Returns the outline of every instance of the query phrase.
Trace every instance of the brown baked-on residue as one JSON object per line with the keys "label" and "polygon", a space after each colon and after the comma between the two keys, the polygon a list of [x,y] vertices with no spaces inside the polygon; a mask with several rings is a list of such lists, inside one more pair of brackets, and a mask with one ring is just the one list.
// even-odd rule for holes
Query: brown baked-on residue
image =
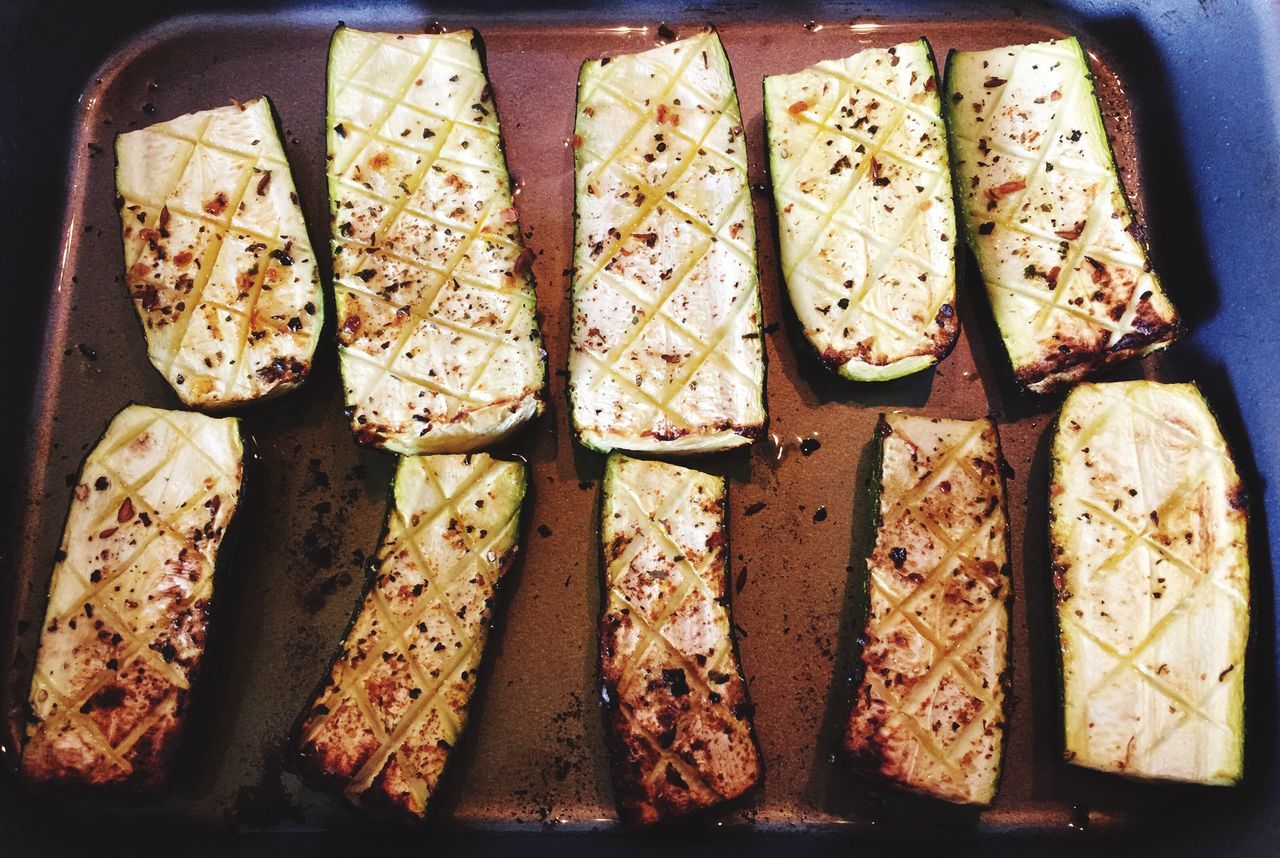
{"label": "brown baked-on residue", "polygon": [[894,414],[881,419],[882,450],[877,535],[869,563],[869,605],[861,659],[863,671],[842,745],[856,768],[907,789],[957,803],[988,804],[994,796],[999,775],[1004,723],[1004,677],[1007,661],[1009,574],[1008,532],[1001,456],[993,422],[950,420]]}
{"label": "brown baked-on residue", "polygon": [[373,814],[401,822],[423,819],[453,748],[462,733],[491,621],[496,590],[517,549],[519,516],[526,480],[523,464],[476,454],[402,458],[395,480],[395,502],[379,554],[376,578],[325,681],[299,725],[295,766],[305,779],[341,794]]}
{"label": "brown baked-on residue", "polygon": [[736,655],[728,606],[723,478],[676,466],[615,455],[610,459],[605,480],[602,527],[605,604],[600,627],[601,674],[611,745],[613,773],[620,815],[629,826],[645,826],[690,814],[738,797],[757,783],[763,771],[751,724],[752,708]]}

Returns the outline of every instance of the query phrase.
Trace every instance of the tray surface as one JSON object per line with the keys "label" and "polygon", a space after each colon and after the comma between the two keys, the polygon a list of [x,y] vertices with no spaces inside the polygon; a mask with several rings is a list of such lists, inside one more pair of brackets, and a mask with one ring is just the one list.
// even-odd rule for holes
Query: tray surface
{"label": "tray surface", "polygon": [[[1256,729],[1261,764],[1241,793],[1138,785],[1066,768],[1060,760],[1057,672],[1044,512],[1049,430],[1061,397],[1024,397],[1016,392],[971,259],[958,295],[961,335],[954,352],[936,368],[895,382],[862,385],[838,380],[807,355],[779,275],[763,142],[760,78],[866,48],[928,36],[940,64],[947,51],[1043,40],[1069,31],[1026,16],[996,20],[832,23],[716,20],[736,76],[747,135],[766,329],[769,436],[748,450],[695,462],[729,477],[734,617],[766,769],[764,787],[703,825],[776,830],[1111,832],[1230,812],[1257,800],[1260,779],[1269,782],[1274,727]],[[659,22],[526,24],[454,13],[444,24],[482,30],[527,245],[538,255],[534,267],[551,372],[549,412],[509,446],[532,463],[521,559],[511,580],[466,739],[456,753],[440,813],[465,828],[598,830],[616,825],[597,691],[596,625],[600,601],[595,522],[603,458],[579,448],[569,432],[564,394],[568,330],[574,83],[582,59],[654,45]],[[995,805],[980,813],[904,796],[846,775],[832,757],[847,712],[853,651],[867,444],[879,412],[896,409],[953,417],[995,416],[1013,476],[1009,483],[1015,597],[1012,608],[1012,692],[1004,773]],[[222,830],[353,829],[363,824],[337,801],[306,788],[282,768],[281,742],[327,665],[363,589],[363,568],[380,535],[394,457],[355,446],[344,418],[333,341],[326,337],[304,390],[249,413],[245,425],[257,445],[237,541],[219,578],[206,671],[194,702],[187,754],[173,797],[147,808],[72,806],[73,817],[111,826],[155,822]],[[16,662],[8,683],[6,745],[10,749],[68,498],[80,461],[113,413],[130,401],[178,408],[176,397],[146,360],[144,341],[123,287],[111,148],[115,133],[194,110],[268,94],[281,115],[285,143],[316,248],[327,247],[323,120],[326,47],[336,15],[189,18],[141,35],[115,56],[81,99],[61,269],[51,305],[30,446],[26,514],[13,557]],[[1088,40],[1123,176],[1142,213],[1138,144],[1112,57],[1122,46]],[[1129,365],[1105,378],[1198,378],[1193,349]],[[1250,669],[1270,674],[1270,558],[1254,550],[1261,634]],[[1170,292],[1194,327],[1212,309],[1185,273],[1165,265]],[[421,30],[423,20],[349,15],[346,23],[368,29]],[[1274,711],[1270,675],[1249,689],[1252,724]],[[1159,216],[1152,240],[1157,266],[1186,250],[1166,247]],[[1135,123],[1165,107],[1133,94]],[[1229,390],[1213,388],[1206,390],[1215,406],[1235,409]],[[671,27],[683,35],[698,26],[692,20]]]}

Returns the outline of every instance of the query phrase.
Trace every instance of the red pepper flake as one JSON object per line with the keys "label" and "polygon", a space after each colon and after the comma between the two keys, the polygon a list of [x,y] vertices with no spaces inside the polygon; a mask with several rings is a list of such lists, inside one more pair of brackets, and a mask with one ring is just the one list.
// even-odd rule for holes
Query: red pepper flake
{"label": "red pepper flake", "polygon": [[106,539],[110,537],[116,533],[118,529],[117,527],[112,527],[105,529],[98,534],[98,537],[102,539]]}
{"label": "red pepper flake", "polygon": [[647,247],[652,248],[656,245],[657,237],[656,232],[648,232],[646,233],[633,233],[632,237],[644,243]]}
{"label": "red pepper flake", "polygon": [[1061,272],[1061,266],[1054,266],[1044,275],[1050,289],[1051,290],[1055,289],[1057,284],[1058,278]]}
{"label": "red pepper flake", "polygon": [[1004,85],[1008,80],[993,76],[989,76],[984,83],[984,88],[993,89]]}
{"label": "red pepper flake", "polygon": [[532,269],[532,264],[534,260],[534,255],[532,251],[527,248],[524,248],[513,264],[513,276],[522,276],[529,273]]}
{"label": "red pepper flake", "polygon": [[1083,257],[1091,266],[1091,275],[1092,279],[1095,284],[1104,284],[1110,282],[1110,276],[1105,264],[1089,256]]}
{"label": "red pepper flake", "polygon": [[134,508],[130,498],[126,497],[121,504],[117,512],[117,522],[122,524],[130,520],[134,515]]}
{"label": "red pepper flake", "polygon": [[572,137],[571,142],[572,148],[576,150],[581,148],[583,144],[583,140],[581,136],[575,133]]}
{"label": "red pepper flake", "polygon": [[1071,229],[1056,231],[1055,234],[1063,239],[1072,240],[1078,239],[1082,233],[1087,221],[1082,220],[1076,223]]}
{"label": "red pepper flake", "polygon": [[89,487],[83,483],[76,486],[75,491],[75,496],[76,500],[83,502],[89,497]]}
{"label": "red pepper flake", "polygon": [[341,327],[341,330],[350,334],[354,334],[360,330],[362,323],[362,319],[357,315],[351,315],[346,318]]}
{"label": "red pepper flake", "polygon": [[994,202],[1007,195],[1027,188],[1024,180],[1018,179],[1005,182],[998,186],[986,189],[985,193],[988,199]]}
{"label": "red pepper flake", "polygon": [[927,92],[932,92],[936,91],[936,82],[934,76],[930,76],[926,81],[924,85],[924,90]]}
{"label": "red pepper flake", "polygon": [[175,255],[174,262],[179,268],[185,267],[191,263],[193,256],[190,251],[183,251]]}
{"label": "red pepper flake", "polygon": [[656,115],[656,122],[660,125],[667,121],[669,111],[665,103],[660,103],[657,108]]}
{"label": "red pepper flake", "polygon": [[789,106],[788,111],[791,115],[797,115],[807,110],[809,106],[805,101],[801,100],[793,103]]}
{"label": "red pepper flake", "polygon": [[228,206],[228,200],[225,193],[219,192],[217,196],[205,203],[203,207],[204,211],[209,214],[215,216],[221,215]]}
{"label": "red pepper flake", "polygon": [[263,174],[256,187],[256,192],[258,196],[264,196],[269,186],[273,172],[267,169]]}
{"label": "red pepper flake", "polygon": [[518,219],[518,211],[513,207],[509,207],[499,211],[499,220],[505,223],[515,223]]}

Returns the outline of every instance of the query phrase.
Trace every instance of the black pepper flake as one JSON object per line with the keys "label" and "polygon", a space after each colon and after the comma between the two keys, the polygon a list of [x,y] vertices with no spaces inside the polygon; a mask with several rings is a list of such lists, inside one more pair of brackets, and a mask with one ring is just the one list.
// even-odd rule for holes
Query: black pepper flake
{"label": "black pepper flake", "polygon": [[292,266],[294,262],[291,256],[282,249],[278,248],[271,251],[269,255],[278,262],[281,266]]}
{"label": "black pepper flake", "polygon": [[903,568],[907,557],[907,552],[905,548],[901,547],[895,547],[890,550],[889,555],[892,562],[897,569]]}
{"label": "black pepper flake", "polygon": [[547,524],[543,523],[537,528],[538,535],[544,538],[549,538],[552,534],[552,530]]}
{"label": "black pepper flake", "polygon": [[808,456],[815,452],[821,447],[821,443],[815,438],[808,438],[801,442],[799,449],[803,455]]}
{"label": "black pepper flake", "polygon": [[828,512],[826,506],[821,506],[813,513],[813,519],[814,523],[820,523],[826,520],[828,516]]}
{"label": "black pepper flake", "polygon": [[100,476],[95,482],[94,485],[95,489],[102,491],[106,490],[110,485],[108,478],[104,476]]}
{"label": "black pepper flake", "polygon": [[340,123],[333,127],[335,132],[339,137],[344,138],[347,136],[345,126],[341,123]]}
{"label": "black pepper flake", "polygon": [[684,669],[682,668],[664,668],[662,671],[663,682],[675,697],[680,697],[688,695],[690,691]]}
{"label": "black pepper flake", "polygon": [[977,232],[981,235],[988,235],[992,233],[995,226],[995,222],[985,222],[980,225]]}

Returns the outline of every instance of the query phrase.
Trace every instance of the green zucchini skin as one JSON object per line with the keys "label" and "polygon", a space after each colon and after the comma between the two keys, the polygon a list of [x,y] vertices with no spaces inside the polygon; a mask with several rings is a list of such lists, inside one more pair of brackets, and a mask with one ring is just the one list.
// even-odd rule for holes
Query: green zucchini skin
{"label": "green zucchini skin", "polygon": [[[749,444],[765,427],[763,337],[752,211],[740,114],[728,60],[713,28],[642,53],[587,61],[580,70],[575,135],[575,251],[568,395],[575,435],[588,449],[685,454],[716,451]],[[674,79],[678,92],[658,91],[649,71],[662,67],[663,80]],[[632,133],[622,126],[635,120]]]}
{"label": "green zucchini skin", "polygon": [[1054,428],[1049,505],[1050,546],[1061,652],[1064,756],[1070,763],[1135,779],[1218,785],[1238,784],[1244,773],[1245,656],[1250,625],[1247,499],[1232,458],[1204,396],[1195,385],[1135,381],[1080,385],[1066,398]]}
{"label": "green zucchini skin", "polygon": [[472,30],[426,35],[371,33],[340,26],[331,37],[328,83],[328,171],[340,361],[349,418],[358,441],[405,455],[469,452],[502,441],[545,409],[546,355],[537,321],[531,252],[524,247],[513,202],[513,189],[479,34]]}
{"label": "green zucchini skin", "polygon": [[30,711],[20,764],[22,779],[35,789],[90,797],[119,792],[156,798],[165,792],[173,776],[193,693],[198,683],[214,602],[215,580],[243,494],[244,443],[239,420],[131,405],[119,412],[84,461],[72,498],[50,586],[50,596],[31,682]]}
{"label": "green zucchini skin", "polygon": [[[825,367],[853,381],[886,381],[920,371],[943,359],[955,345],[959,327],[955,297],[961,269],[955,249],[957,212],[939,95],[940,77],[931,47],[924,38],[884,49],[868,49],[844,60],[826,61],[797,73],[764,78],[766,137],[780,255],[791,304],[803,326],[807,347]],[[802,242],[803,215],[794,214],[797,206],[811,214],[808,194],[831,196],[819,204],[830,238]],[[793,142],[805,136],[805,126],[815,121],[811,111],[829,104],[832,87],[842,103],[817,120],[822,127],[802,152],[791,151]],[[931,193],[921,176],[917,161],[941,170]],[[921,212],[890,224],[871,225],[873,220],[909,210]],[[874,114],[883,99],[898,106],[885,117]],[[840,184],[846,169],[859,174],[847,189]],[[898,160],[885,152],[909,148],[909,160]],[[864,229],[885,245],[872,247],[863,233]],[[801,163],[810,158],[821,160],[820,169]],[[939,267],[937,273],[921,267],[920,260]]]}
{"label": "green zucchini skin", "polygon": [[895,414],[881,416],[877,429],[872,495],[877,523],[876,541],[867,560],[868,605],[852,710],[840,749],[856,771],[913,792],[960,804],[987,806],[995,797],[1003,756],[1011,583],[1003,464],[996,427],[990,420],[964,421]]}
{"label": "green zucchini skin", "polygon": [[617,803],[622,822],[632,829],[667,824],[738,799],[763,779],[763,767],[752,723],[753,709],[741,668],[730,616],[727,559],[730,555],[725,521],[726,484],[723,478],[662,462],[631,458],[614,452],[607,461],[601,496],[601,576],[604,595],[599,629],[601,694]]}
{"label": "green zucchini skin", "polygon": [[116,174],[127,285],[147,341],[149,357],[185,405],[214,413],[270,399],[300,386],[308,376],[324,320],[323,292],[314,253],[281,140],[279,119],[268,97],[264,96],[246,102],[194,113],[117,136]]}
{"label": "green zucchini skin", "polygon": [[948,56],[944,102],[963,231],[981,270],[991,306],[1017,382],[1032,392],[1045,393],[1064,388],[1106,367],[1166,347],[1183,333],[1180,318],[1164,292],[1140,237],[1106,131],[1085,50],[1076,38],[976,52],[953,52]]}
{"label": "green zucchini skin", "polygon": [[[332,666],[294,727],[289,765],[309,783],[346,797],[353,805],[373,816],[400,824],[426,821],[433,797],[447,769],[450,752],[465,731],[469,703],[476,684],[499,588],[516,555],[528,470],[523,463],[496,459],[486,454],[440,455],[402,458],[392,485],[392,499],[373,574]],[[404,626],[389,636],[388,624]]]}

